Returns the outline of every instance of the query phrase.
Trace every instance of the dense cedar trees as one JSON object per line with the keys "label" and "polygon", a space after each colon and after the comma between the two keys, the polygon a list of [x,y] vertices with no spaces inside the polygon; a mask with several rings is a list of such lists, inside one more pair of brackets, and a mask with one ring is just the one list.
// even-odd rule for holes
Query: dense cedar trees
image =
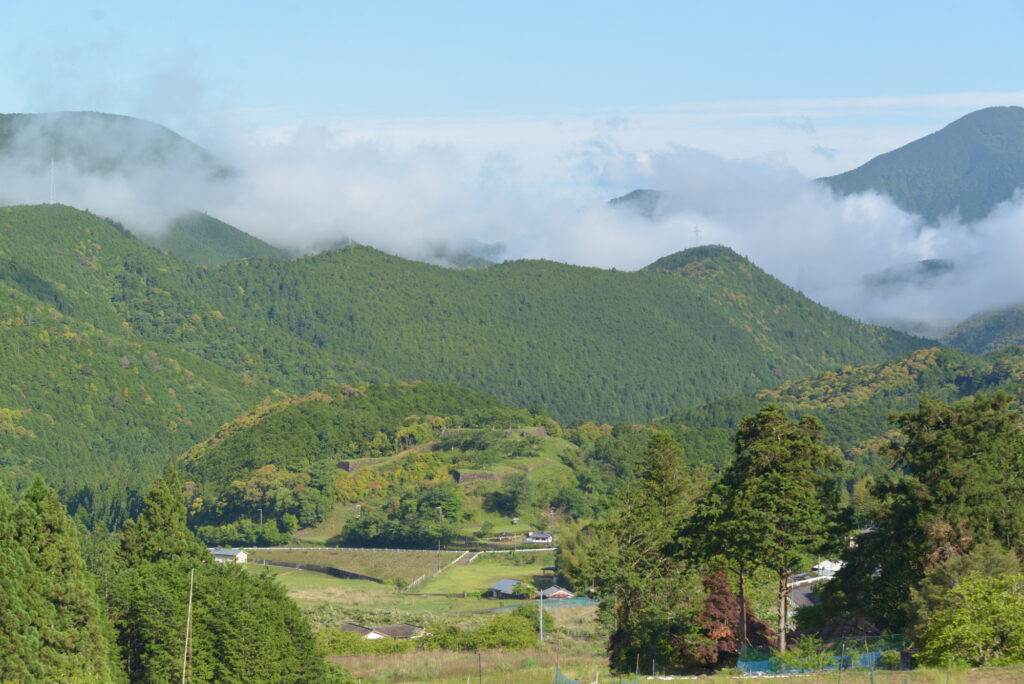
{"label": "dense cedar trees", "polygon": [[1024,513],[1018,503],[1024,499],[1024,438],[1020,416],[1007,395],[977,396],[950,404],[935,400],[922,400],[919,408],[894,418],[901,432],[888,449],[894,468],[905,474],[898,481],[881,483],[875,490],[882,503],[872,529],[856,537],[857,546],[846,554],[846,565],[825,593],[826,605],[834,612],[843,611],[882,618],[895,630],[907,628],[910,594],[933,569],[970,552],[979,544],[988,542],[1019,555],[1024,549]]}
{"label": "dense cedar trees", "polygon": [[0,643],[0,678],[4,681],[61,681],[78,682],[111,680],[104,620],[93,585],[82,560],[75,523],[71,520],[54,492],[37,480],[29,489],[20,503],[15,504],[0,485]]}
{"label": "dense cedar trees", "polygon": [[174,469],[169,467],[162,478],[158,478],[145,497],[144,508],[136,520],[127,522],[124,526],[120,553],[121,562],[128,567],[150,562],[180,560],[193,564],[202,563],[208,559],[209,553],[196,539],[186,526],[186,512],[183,501],[182,488]]}
{"label": "dense cedar trees", "polygon": [[[741,610],[745,610],[745,581],[747,572],[755,565],[770,569],[777,575],[779,608],[778,645],[780,652],[786,649],[788,583],[793,571],[804,555],[824,548],[837,539],[837,496],[833,479],[840,465],[838,457],[822,444],[822,426],[815,418],[806,418],[794,424],[781,408],[769,405],[741,423],[735,437],[736,456],[708,494],[698,503],[696,516],[682,528],[682,544],[696,557],[720,556],[729,561],[739,574]],[[744,613],[740,619],[741,641],[750,637],[743,633],[747,621]]]}
{"label": "dense cedar trees", "polygon": [[619,492],[605,516],[594,524],[593,544],[587,548],[586,575],[592,575],[597,593],[601,596],[600,615],[611,630],[608,646],[611,667],[618,672],[632,671],[638,658],[645,663],[655,661],[663,666],[678,667],[687,665],[705,639],[700,630],[699,618],[703,610],[703,593],[700,577],[672,552],[672,532],[689,513],[703,481],[683,464],[682,452],[667,435],[655,434],[641,462],[638,480],[635,484]]}
{"label": "dense cedar trees", "polygon": [[107,603],[118,634],[117,642],[129,677],[132,681],[173,681],[182,673],[191,571],[195,571],[190,669],[192,681],[216,682],[233,680],[295,682],[329,681],[331,675],[318,651],[308,624],[272,577],[252,575],[241,568],[214,563],[185,526],[185,509],[182,491],[174,471],[169,469],[147,494],[145,507],[138,520],[126,525],[120,556],[122,564],[111,584]]}
{"label": "dense cedar trees", "polygon": [[450,270],[400,259],[358,246],[301,259],[247,259],[210,269],[181,261],[148,246],[108,222],[66,206],[0,207],[0,356],[7,380],[0,388],[0,476],[24,488],[38,472],[58,489],[73,515],[114,527],[136,514],[138,500],[124,501],[122,487],[104,489],[112,479],[141,492],[170,459],[261,400],[327,388],[336,384],[420,379],[466,385],[524,407],[540,401],[558,419],[645,420],[677,408],[796,378],[823,367],[883,360],[920,346],[920,340],[849,320],[811,302],[723,247],[689,251],[635,273],[601,271],[545,262],[514,262],[476,270]]}

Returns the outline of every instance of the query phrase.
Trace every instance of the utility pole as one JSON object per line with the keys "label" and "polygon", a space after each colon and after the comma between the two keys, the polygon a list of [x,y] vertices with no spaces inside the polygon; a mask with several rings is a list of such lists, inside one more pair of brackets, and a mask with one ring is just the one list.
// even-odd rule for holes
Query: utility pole
{"label": "utility pole", "polygon": [[190,586],[189,599],[187,613],[187,620],[185,640],[185,645],[183,659],[182,684],[184,684],[189,663],[189,652],[191,628],[192,603],[194,580],[194,567],[190,574]]}
{"label": "utility pole", "polygon": [[539,591],[540,600],[539,615],[539,639],[542,644],[544,639],[543,630],[543,620],[544,616],[543,611],[543,591]]}
{"label": "utility pole", "polygon": [[260,525],[262,528],[263,522],[263,513],[262,508],[259,508],[260,520]]}

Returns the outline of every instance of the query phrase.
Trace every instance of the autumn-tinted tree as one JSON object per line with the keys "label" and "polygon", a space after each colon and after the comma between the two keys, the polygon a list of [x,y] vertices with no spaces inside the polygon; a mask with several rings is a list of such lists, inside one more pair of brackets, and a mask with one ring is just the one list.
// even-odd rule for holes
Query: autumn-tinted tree
{"label": "autumn-tinted tree", "polygon": [[[745,606],[741,606],[740,600],[730,587],[725,571],[715,571],[704,577],[703,582],[707,595],[704,601],[704,610],[700,617],[700,626],[708,640],[699,647],[695,655],[695,662],[704,665],[733,665],[740,654],[743,643],[756,648],[769,648],[774,642],[776,635],[767,624],[755,617],[748,599]],[[747,624],[740,624],[744,619]]]}

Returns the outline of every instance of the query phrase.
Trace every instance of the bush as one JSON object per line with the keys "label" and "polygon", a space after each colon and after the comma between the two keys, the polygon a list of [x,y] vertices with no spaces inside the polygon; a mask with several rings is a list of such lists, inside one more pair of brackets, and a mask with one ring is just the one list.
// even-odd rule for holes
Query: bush
{"label": "bush", "polygon": [[901,653],[896,650],[889,650],[881,653],[876,665],[876,669],[891,670],[897,670],[901,668]]}
{"label": "bush", "polygon": [[770,660],[775,671],[799,672],[818,671],[836,666],[837,660],[835,654],[823,650],[823,645],[821,639],[813,635],[806,635],[793,644],[783,653],[775,652]]}
{"label": "bush", "polygon": [[318,647],[326,655],[381,655],[407,652],[414,649],[414,644],[413,640],[388,638],[378,639],[367,639],[355,632],[345,631],[335,627],[329,627],[321,630],[315,635]]}
{"label": "bush", "polygon": [[924,644],[919,658],[923,664],[947,666],[960,664],[974,666],[1017,663],[1024,662],[1024,575],[1012,574],[987,577],[976,572],[968,575],[953,589],[946,594],[940,604],[930,615],[921,636]]}

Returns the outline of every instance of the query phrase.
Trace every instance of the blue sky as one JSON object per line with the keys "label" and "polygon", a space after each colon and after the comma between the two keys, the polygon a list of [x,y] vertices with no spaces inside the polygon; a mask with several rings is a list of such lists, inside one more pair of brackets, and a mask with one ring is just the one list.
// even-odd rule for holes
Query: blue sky
{"label": "blue sky", "polygon": [[[1024,199],[1010,204],[984,224],[929,230],[879,196],[837,199],[809,180],[851,169],[984,106],[1024,105],[1024,3],[1007,1],[810,3],[788,1],[436,2],[72,2],[0,0],[0,112],[91,110],[138,116],[167,125],[245,172],[230,192],[159,178],[156,198],[128,177],[105,189],[63,170],[59,198],[118,218],[139,230],[159,230],[167,217],[153,210],[170,186],[190,189],[177,198],[275,244],[310,250],[345,237],[408,256],[428,255],[439,246],[498,245],[502,258],[539,257],[592,266],[635,268],[694,243],[696,225],[703,240],[730,245],[779,278],[841,311],[876,321],[930,321],[933,331],[1004,298],[1024,298],[1018,265],[1024,254],[1016,227],[1024,217]],[[860,288],[865,274],[924,258],[969,258],[978,264],[969,281],[871,302]],[[607,208],[607,199],[639,187],[663,189],[688,202],[681,212],[652,224]],[[38,201],[49,194],[49,179],[13,177],[0,191],[2,201]],[[1000,254],[999,269],[982,255]]]}
{"label": "blue sky", "polygon": [[349,117],[628,116],[700,103],[928,96],[938,94],[1020,92],[1022,4],[1014,2],[628,2],[31,2],[7,0],[0,4],[0,23],[11,28],[0,51],[5,66],[0,75],[0,111],[36,111],[46,109],[101,109],[179,123],[220,112],[243,111],[257,122],[333,121]]}

